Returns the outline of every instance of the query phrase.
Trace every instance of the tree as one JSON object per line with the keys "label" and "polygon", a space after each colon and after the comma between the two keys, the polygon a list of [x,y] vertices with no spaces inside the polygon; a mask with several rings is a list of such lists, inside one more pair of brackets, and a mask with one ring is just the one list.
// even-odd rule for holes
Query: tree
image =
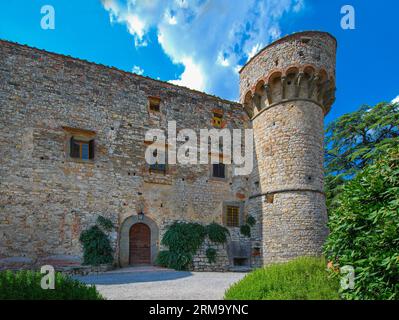
{"label": "tree", "polygon": [[392,148],[386,146],[380,149],[381,153],[372,164],[368,165],[351,180],[344,184],[336,200],[336,206],[330,211],[329,222],[330,233],[325,246],[325,253],[329,260],[337,267],[349,265],[355,268],[354,290],[343,290],[343,297],[349,299],[399,299],[399,144]]}
{"label": "tree", "polygon": [[336,205],[336,197],[341,191],[343,184],[354,176],[366,166],[371,163],[390,146],[393,146],[399,143],[399,105],[394,103],[380,103],[374,107],[366,106],[362,106],[358,111],[344,115],[333,122],[327,127],[325,142],[326,147],[325,158],[326,188],[325,188],[328,208],[331,209]]}

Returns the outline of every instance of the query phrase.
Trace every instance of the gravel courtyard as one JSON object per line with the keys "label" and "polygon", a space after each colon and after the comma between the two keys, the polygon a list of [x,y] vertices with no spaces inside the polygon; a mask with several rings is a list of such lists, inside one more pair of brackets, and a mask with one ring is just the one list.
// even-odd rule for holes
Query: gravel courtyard
{"label": "gravel courtyard", "polygon": [[218,300],[223,299],[225,290],[232,284],[238,281],[244,277],[247,273],[221,273],[199,272],[191,272],[177,271],[153,267],[136,268],[128,268],[96,275],[82,276],[74,278],[88,284],[95,284],[98,290],[105,298],[113,300],[150,300],[154,299],[165,300]]}

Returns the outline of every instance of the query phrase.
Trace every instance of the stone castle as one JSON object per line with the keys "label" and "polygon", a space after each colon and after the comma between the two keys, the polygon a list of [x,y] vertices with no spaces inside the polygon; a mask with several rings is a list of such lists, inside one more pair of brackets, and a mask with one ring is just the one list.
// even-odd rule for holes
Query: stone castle
{"label": "stone castle", "polygon": [[[323,120],[335,100],[335,72],[336,40],[328,33],[308,31],[289,35],[269,45],[252,58],[240,71],[240,103],[228,101],[200,92],[104,66],[6,41],[0,41],[0,268],[33,266],[46,264],[79,265],[82,260],[82,247],[79,241],[81,232],[94,224],[99,215],[109,218],[117,228],[110,236],[116,265],[153,264],[161,246],[160,241],[168,225],[175,221],[186,221],[207,224],[213,222],[225,225],[230,231],[228,244],[214,246],[218,253],[216,263],[208,263],[205,252],[210,243],[206,242],[194,258],[194,270],[229,270],[237,266],[251,268],[304,255],[319,255],[328,230],[323,181]],[[167,122],[176,121],[178,129],[191,128],[197,131],[204,128],[254,129],[254,169],[249,176],[234,176],[230,165],[148,165],[144,157],[149,142],[145,140],[145,133],[152,128],[167,129]],[[241,234],[240,227],[250,215],[256,219],[249,238]]]}

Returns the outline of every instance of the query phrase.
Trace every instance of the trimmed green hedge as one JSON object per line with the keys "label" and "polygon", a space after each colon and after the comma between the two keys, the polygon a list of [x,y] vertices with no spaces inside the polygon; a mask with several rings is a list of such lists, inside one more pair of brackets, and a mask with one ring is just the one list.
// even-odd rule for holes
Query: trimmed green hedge
{"label": "trimmed green hedge", "polygon": [[261,269],[256,270],[247,275],[244,279],[233,285],[226,291],[225,299],[230,300],[335,300],[339,299],[339,280],[331,273],[327,272],[327,264],[325,260],[321,258],[304,257],[285,263],[273,264]]}
{"label": "trimmed green hedge", "polygon": [[20,271],[16,272],[8,271],[2,271],[0,274],[0,300],[103,300],[104,298],[99,294],[94,286],[88,286],[76,280],[70,278],[59,273],[55,273],[55,290],[45,290],[41,288],[41,280],[44,275],[39,272],[27,271]]}

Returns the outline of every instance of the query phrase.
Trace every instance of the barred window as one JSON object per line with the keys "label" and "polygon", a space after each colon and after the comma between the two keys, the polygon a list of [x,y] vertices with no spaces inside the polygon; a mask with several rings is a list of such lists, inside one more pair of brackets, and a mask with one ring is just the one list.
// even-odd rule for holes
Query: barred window
{"label": "barred window", "polygon": [[229,227],[239,227],[240,223],[240,208],[236,206],[227,206],[226,209],[226,225]]}

